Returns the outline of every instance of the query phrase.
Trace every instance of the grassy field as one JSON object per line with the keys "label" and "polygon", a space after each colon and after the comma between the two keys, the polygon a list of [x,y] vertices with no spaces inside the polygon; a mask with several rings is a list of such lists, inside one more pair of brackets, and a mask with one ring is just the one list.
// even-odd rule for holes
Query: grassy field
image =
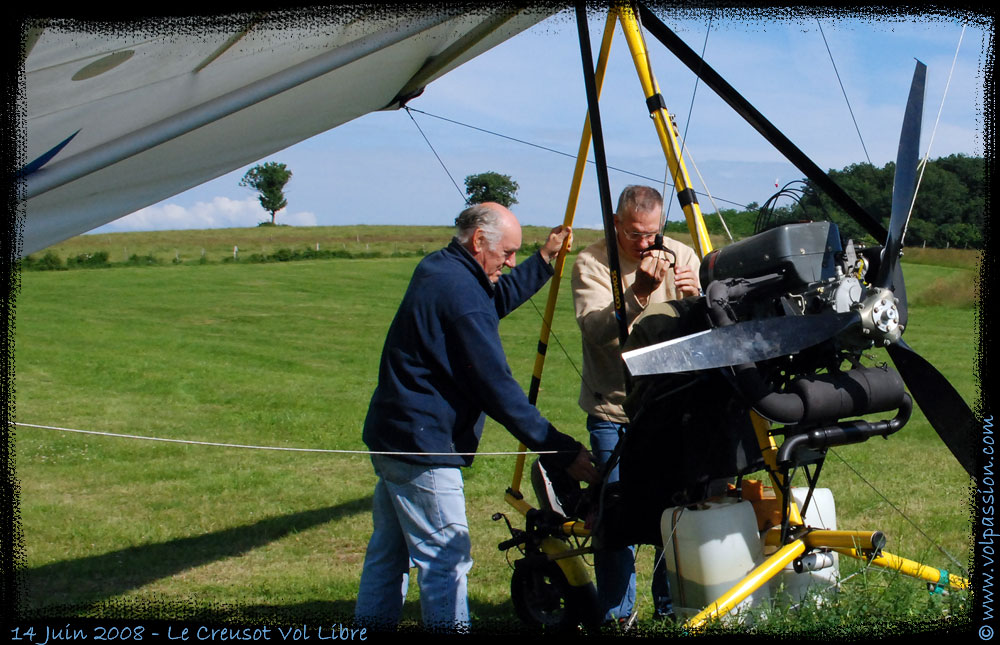
{"label": "grassy field", "polygon": [[[359,225],[332,227],[297,227],[285,226],[219,229],[193,232],[188,231],[88,234],[72,238],[33,255],[37,259],[51,252],[64,263],[69,259],[106,252],[109,263],[124,263],[134,256],[164,264],[185,264],[245,261],[256,255],[270,256],[284,249],[295,251],[339,252],[347,256],[363,256],[422,255],[447,244],[454,232],[454,227],[413,226],[376,226]],[[549,228],[526,226],[523,230],[523,246],[527,248],[545,241]],[[604,236],[602,231],[582,229],[576,233],[575,247],[580,248]]]}
{"label": "grassy field", "polygon": [[[295,449],[364,450],[360,430],[375,381],[381,345],[417,257],[260,264],[214,263],[91,271],[23,272],[17,303],[16,350],[17,422],[184,441]],[[235,620],[287,620],[350,615],[370,526],[371,466],[365,455],[162,442],[19,426],[15,435],[21,522],[26,547],[24,611],[40,616],[216,615]],[[893,438],[834,449],[820,483],[835,490],[839,527],[884,530],[892,552],[955,572],[968,565],[970,532],[969,481],[919,413]],[[911,309],[906,341],[943,372],[970,403],[976,398],[974,310],[969,296],[956,303],[941,296],[973,282],[974,272],[957,261],[941,265],[905,263]],[[490,520],[496,511],[513,513],[501,499],[514,469],[511,456],[481,456],[464,472],[475,563],[469,580],[471,609],[477,621],[514,621],[509,599],[510,568],[496,544],[510,536],[503,523]],[[841,597],[859,596],[861,601],[822,610],[843,622],[903,621],[957,611],[965,594],[931,598],[921,583],[869,570],[846,582]],[[540,410],[559,428],[585,441],[584,415],[576,405],[580,348],[568,287],[564,281],[539,401]],[[504,342],[515,377],[528,386],[545,296],[544,292],[501,323]],[[648,626],[651,548],[639,551],[639,614]],[[499,426],[489,421],[480,451],[511,451],[517,442]],[[403,617],[418,620],[417,589],[412,583]],[[444,229],[420,243],[432,250],[451,234]],[[224,250],[230,241],[209,242],[206,231],[205,248]],[[155,242],[151,236],[145,244],[170,249],[181,241]],[[360,245],[367,231],[341,231]],[[842,575],[859,572],[859,566],[842,561]]]}
{"label": "grassy field", "polygon": [[[169,231],[90,234],[77,236],[31,255],[29,262],[36,262],[48,254],[57,259],[60,265],[105,253],[108,264],[196,264],[230,262],[245,262],[257,257],[271,257],[283,253],[337,253],[345,257],[384,257],[421,255],[447,244],[453,234],[453,228],[441,226],[375,226],[297,227],[279,226],[218,229],[199,231]],[[952,249],[906,248],[906,262],[977,271],[981,256],[979,251]],[[573,253],[604,237],[603,230],[581,229],[574,230]],[[548,228],[526,225],[523,229],[523,247],[528,250],[544,241]],[[714,235],[710,237],[714,248],[725,246],[729,239]],[[673,236],[687,242],[687,235]]]}

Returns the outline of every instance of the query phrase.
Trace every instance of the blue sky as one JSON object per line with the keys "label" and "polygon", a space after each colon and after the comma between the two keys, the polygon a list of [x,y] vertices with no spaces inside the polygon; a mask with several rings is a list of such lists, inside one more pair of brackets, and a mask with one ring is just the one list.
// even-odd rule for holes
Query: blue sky
{"label": "blue sky", "polygon": [[[413,119],[404,111],[372,113],[260,160],[284,162],[295,173],[286,188],[288,207],[278,213],[277,222],[298,225],[387,224],[450,225],[463,206],[463,177],[490,170],[513,176],[520,186],[514,211],[524,224],[553,226],[562,222],[575,159],[446,122],[421,111],[575,155],[587,107],[574,14],[564,12],[534,26],[430,84],[410,105]],[[904,107],[916,57],[929,66],[921,151],[934,158],[954,153],[983,155],[984,67],[990,43],[987,29],[946,16],[847,17],[801,16],[786,20],[732,12],[699,17],[682,19],[660,10],[657,15],[707,61],[825,171],[867,159],[880,166],[895,158]],[[647,33],[652,66],[670,112],[675,115],[690,154],[687,163],[704,212],[764,201],[782,185],[803,176],[738,116]],[[662,186],[665,164],[621,30],[616,32],[600,107],[609,164],[651,179],[610,171],[609,178],[614,197],[629,182]],[[237,184],[252,164],[101,227],[95,232],[251,226],[268,218],[251,190]],[[601,219],[596,177],[592,168],[586,174],[575,222],[577,227],[599,228]],[[589,22],[595,55],[605,20],[596,16]],[[417,122],[444,163],[440,164],[412,120]],[[843,94],[845,91],[863,138],[859,137]],[[679,207],[672,205],[669,219],[682,219]]]}

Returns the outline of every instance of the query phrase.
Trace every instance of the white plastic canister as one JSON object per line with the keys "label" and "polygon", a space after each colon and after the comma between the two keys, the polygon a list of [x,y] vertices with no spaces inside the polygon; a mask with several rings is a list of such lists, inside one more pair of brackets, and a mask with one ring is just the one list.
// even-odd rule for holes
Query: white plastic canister
{"label": "white plastic canister", "polygon": [[[668,508],[661,517],[661,531],[674,611],[683,617],[691,617],[716,600],[760,564],[763,558],[755,514],[749,502],[724,499],[697,505],[696,509],[684,507]],[[740,603],[736,610],[738,614],[768,596],[768,585],[764,585]]]}

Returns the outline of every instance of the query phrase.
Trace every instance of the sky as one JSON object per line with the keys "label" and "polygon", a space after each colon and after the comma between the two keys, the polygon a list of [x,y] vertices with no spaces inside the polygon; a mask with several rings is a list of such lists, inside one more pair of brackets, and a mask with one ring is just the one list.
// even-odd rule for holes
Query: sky
{"label": "sky", "polygon": [[[403,110],[371,113],[99,228],[95,232],[246,227],[269,219],[252,189],[238,185],[248,168],[267,161],[284,162],[294,174],[285,190],[288,206],[277,214],[277,223],[305,226],[361,224],[451,225],[464,204],[464,177],[489,170],[509,175],[520,185],[513,210],[524,225],[557,226],[563,219],[587,106],[578,35],[573,12],[562,12],[519,34],[433,82]],[[984,25],[950,16],[795,15],[792,19],[729,10],[686,17],[660,9],[655,13],[779,129],[824,171],[867,160],[879,167],[894,159],[915,58],[928,65],[921,152],[934,158],[956,153],[983,156],[984,68],[992,43]],[[687,148],[686,164],[703,212],[764,202],[782,186],[803,176],[647,32],[652,68]],[[616,30],[600,106],[613,200],[628,183],[644,183],[662,189],[666,165],[621,28]],[[574,226],[601,228],[600,197],[592,164],[585,175]],[[596,57],[605,19],[594,14],[589,23],[592,48]],[[684,219],[674,199],[669,199],[669,220]],[[519,143],[484,130],[532,144]]]}

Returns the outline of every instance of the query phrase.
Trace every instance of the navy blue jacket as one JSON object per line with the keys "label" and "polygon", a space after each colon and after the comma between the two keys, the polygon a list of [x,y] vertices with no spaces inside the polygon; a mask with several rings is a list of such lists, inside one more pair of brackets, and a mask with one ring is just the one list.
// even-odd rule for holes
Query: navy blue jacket
{"label": "navy blue jacket", "polygon": [[[557,431],[530,402],[509,368],[499,334],[499,320],[535,294],[554,272],[537,252],[493,284],[471,254],[454,239],[448,246],[425,257],[418,265],[389,330],[381,356],[378,381],[364,425],[363,439],[371,451],[438,453],[474,453],[479,445],[486,414],[497,421],[530,449],[566,451],[543,458],[547,467],[566,467],[573,461],[581,445],[572,438]],[[439,466],[469,466],[473,460],[473,455],[446,454],[442,455],[402,455],[397,458],[412,463]]]}

